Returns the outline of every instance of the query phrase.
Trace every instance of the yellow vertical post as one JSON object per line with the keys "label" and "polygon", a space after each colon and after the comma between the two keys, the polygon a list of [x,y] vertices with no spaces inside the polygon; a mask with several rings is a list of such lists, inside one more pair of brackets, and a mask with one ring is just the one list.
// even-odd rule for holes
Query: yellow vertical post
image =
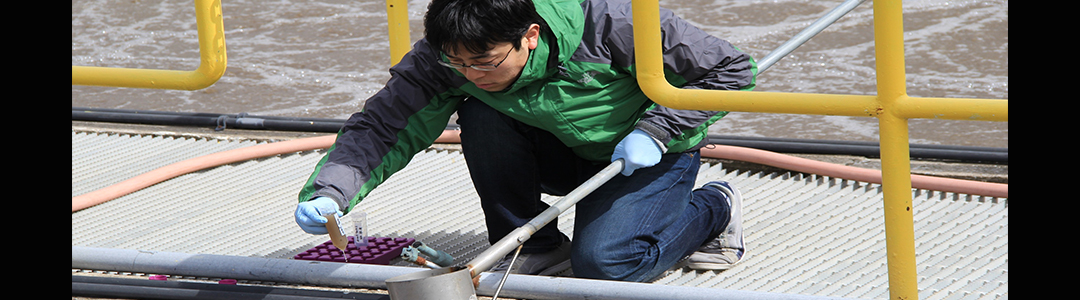
{"label": "yellow vertical post", "polygon": [[887,113],[879,117],[881,136],[881,153],[885,227],[890,294],[890,299],[917,299],[918,292],[915,255],[911,185],[907,120]]}
{"label": "yellow vertical post", "polygon": [[408,14],[407,0],[387,0],[386,5],[388,17],[389,40],[391,61],[391,66],[396,65],[410,49],[410,34]]}
{"label": "yellow vertical post", "polygon": [[906,86],[902,18],[902,6],[900,0],[874,1],[874,22],[878,99],[882,109],[878,114],[880,130],[883,192],[889,286],[891,299],[898,300],[903,299],[912,300],[918,298],[918,291],[916,269],[911,188],[908,120],[897,113],[907,98]]}

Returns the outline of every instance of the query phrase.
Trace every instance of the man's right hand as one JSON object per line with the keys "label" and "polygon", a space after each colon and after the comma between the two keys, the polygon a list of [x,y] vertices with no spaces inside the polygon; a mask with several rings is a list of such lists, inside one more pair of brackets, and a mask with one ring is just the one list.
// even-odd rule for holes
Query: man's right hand
{"label": "man's right hand", "polygon": [[340,216],[342,215],[337,203],[329,197],[318,197],[317,198],[306,202],[299,203],[295,213],[295,220],[302,230],[311,234],[327,234],[328,232],[324,225],[329,221],[323,215],[328,213],[335,212]]}

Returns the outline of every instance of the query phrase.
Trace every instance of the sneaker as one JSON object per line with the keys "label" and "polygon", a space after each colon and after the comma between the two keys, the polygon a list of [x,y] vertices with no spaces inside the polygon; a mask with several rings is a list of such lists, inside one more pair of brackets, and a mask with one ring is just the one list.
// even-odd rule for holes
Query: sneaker
{"label": "sneaker", "polygon": [[519,254],[512,267],[510,265],[514,253],[510,253],[495,264],[490,270],[492,272],[502,272],[511,269],[512,274],[520,274],[549,276],[557,274],[571,268],[570,255],[570,251],[571,241],[566,241],[554,250],[545,253],[525,254]]}
{"label": "sneaker", "polygon": [[745,257],[745,248],[742,229],[742,220],[741,193],[727,182],[721,181],[714,181],[706,184],[703,188],[711,188],[717,190],[726,195],[730,206],[731,217],[728,225],[718,237],[706,243],[687,258],[687,265],[690,269],[701,270],[728,270]]}

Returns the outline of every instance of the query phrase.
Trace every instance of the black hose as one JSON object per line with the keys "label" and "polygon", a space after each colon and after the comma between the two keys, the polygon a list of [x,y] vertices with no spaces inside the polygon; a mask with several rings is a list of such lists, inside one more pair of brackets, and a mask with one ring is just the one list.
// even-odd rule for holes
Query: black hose
{"label": "black hose", "polygon": [[344,124],[344,120],[332,119],[275,117],[271,116],[255,116],[244,113],[236,114],[189,113],[136,110],[103,109],[80,108],[72,107],[72,120],[103,122],[182,126],[210,127],[220,131],[228,128],[241,129],[288,131],[324,132],[336,133]]}
{"label": "black hose", "polygon": [[166,281],[112,277],[88,276],[72,275],[72,285],[71,292],[73,297],[119,298],[130,299],[212,299],[229,300],[252,299],[308,300],[323,299],[345,299],[378,300],[390,299],[388,295],[364,293],[353,291],[344,292],[324,290],[314,290],[261,286],[235,285],[192,282]]}
{"label": "black hose", "polygon": [[[233,114],[191,113],[72,107],[72,120],[85,121],[183,126],[210,127],[221,131],[229,128],[240,129],[317,132],[337,133],[346,121],[339,119],[299,118],[249,115],[245,113]],[[783,153],[805,154],[850,155],[869,157],[880,157],[879,143],[870,142],[773,138],[714,135],[710,134],[708,143],[759,149]],[[911,144],[909,147],[911,159],[944,160],[962,162],[1008,164],[1008,148]],[[458,125],[448,125],[447,129],[455,129]]]}

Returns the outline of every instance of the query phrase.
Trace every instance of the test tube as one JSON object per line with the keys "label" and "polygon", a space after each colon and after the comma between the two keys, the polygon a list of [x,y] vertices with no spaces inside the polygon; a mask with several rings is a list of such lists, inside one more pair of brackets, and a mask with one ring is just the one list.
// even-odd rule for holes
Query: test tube
{"label": "test tube", "polygon": [[352,212],[354,231],[354,242],[357,247],[364,246],[368,246],[367,224],[366,213],[361,211]]}
{"label": "test tube", "polygon": [[348,240],[346,236],[345,230],[340,223],[341,221],[336,212],[332,212],[323,216],[329,219],[325,226],[331,238],[332,244],[340,250],[347,260],[348,258],[346,250],[348,244]]}

